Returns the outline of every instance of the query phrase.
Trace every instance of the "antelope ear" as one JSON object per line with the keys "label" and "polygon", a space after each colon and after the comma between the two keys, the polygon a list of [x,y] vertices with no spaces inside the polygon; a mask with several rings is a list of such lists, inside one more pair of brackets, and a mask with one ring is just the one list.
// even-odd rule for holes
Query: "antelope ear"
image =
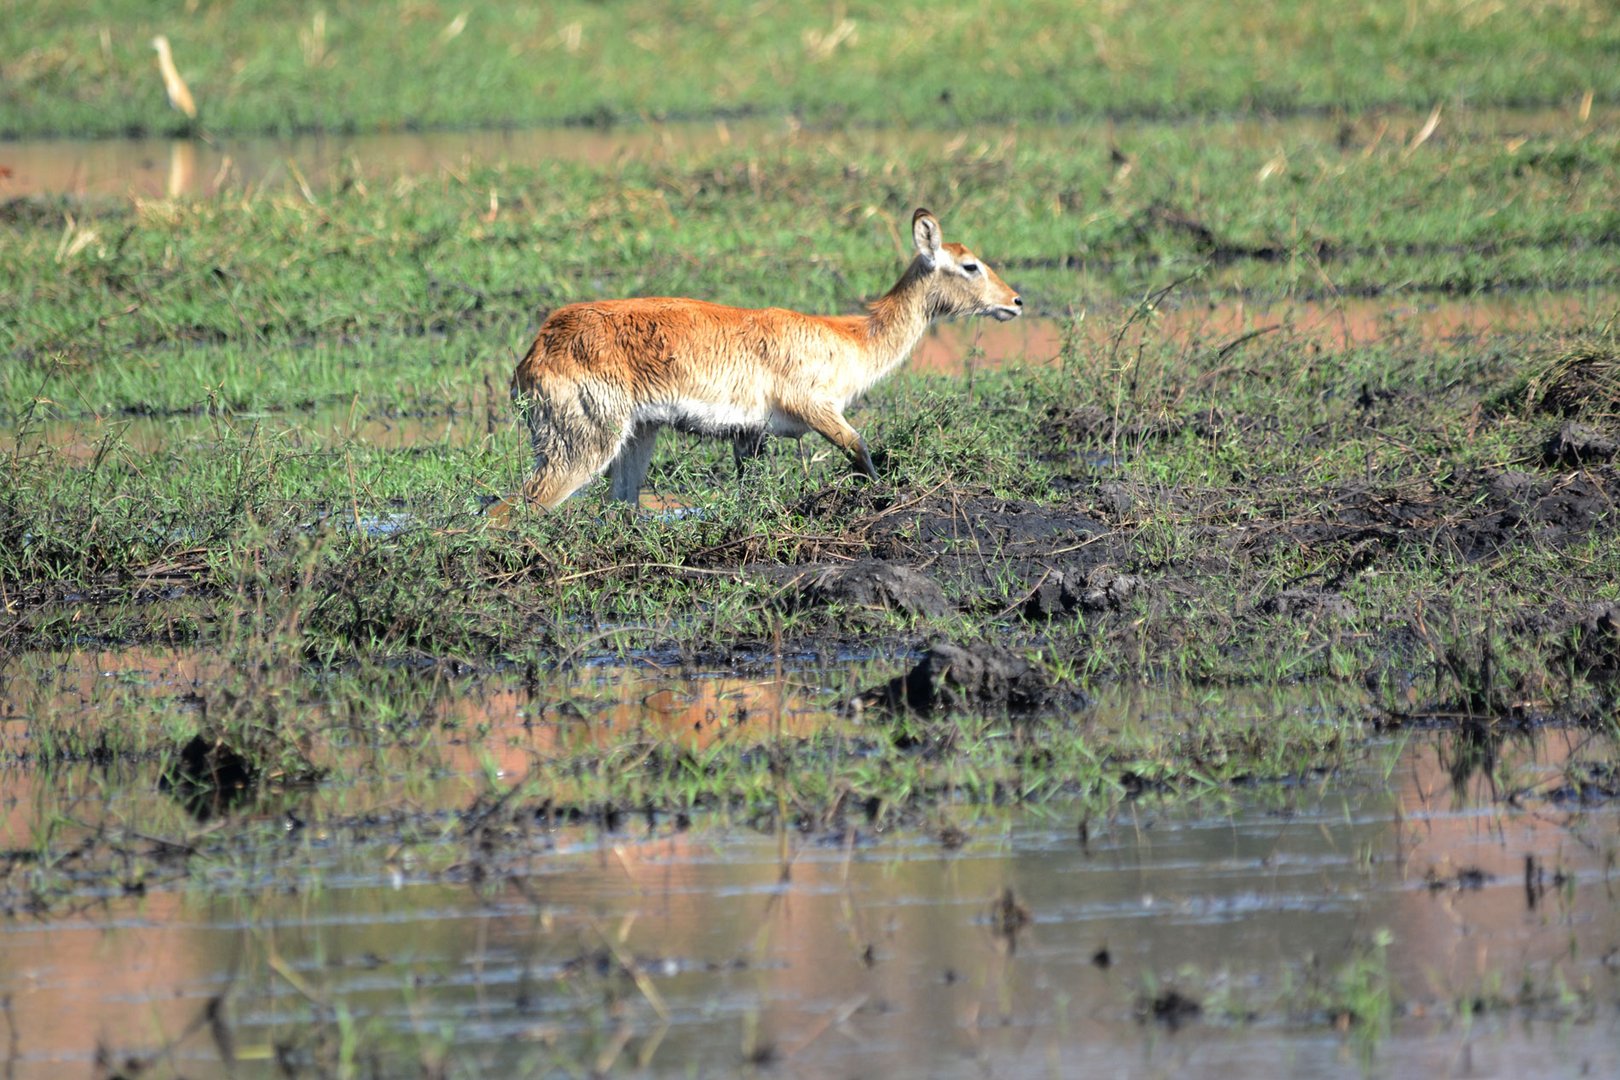
{"label": "antelope ear", "polygon": [[914,212],[913,223],[914,241],[919,255],[931,269],[937,262],[940,252],[942,239],[940,226],[936,218],[927,209],[919,208]]}

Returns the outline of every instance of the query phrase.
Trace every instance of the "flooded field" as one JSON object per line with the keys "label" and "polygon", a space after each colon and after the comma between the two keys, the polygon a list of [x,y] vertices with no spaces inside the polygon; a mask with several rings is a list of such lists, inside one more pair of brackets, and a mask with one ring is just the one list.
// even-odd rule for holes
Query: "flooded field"
{"label": "flooded field", "polygon": [[[1620,1030],[1620,529],[1620,352],[1614,207],[1620,113],[1584,86],[1534,109],[1393,106],[951,128],[743,120],[278,140],[209,133],[207,112],[187,140],[0,142],[0,356],[0,1077],[237,1075],[1582,1076],[1610,1072]],[[739,463],[726,440],[664,439],[638,509],[586,490],[552,514],[485,515],[532,463],[505,386],[546,310],[583,297],[683,295],[809,311],[860,311],[913,255],[904,224],[925,204],[1028,299],[1024,318],[941,324],[850,415],[876,462],[871,481],[815,436]],[[877,51],[841,21],[794,49]],[[1126,67],[1126,44],[1077,34]]]}
{"label": "flooded field", "polygon": [[1145,337],[1159,347],[1168,344],[1187,350],[1204,349],[1233,353],[1257,338],[1279,335],[1297,348],[1337,352],[1403,338],[1452,339],[1549,330],[1576,322],[1588,311],[1614,308],[1620,298],[1612,294],[1583,292],[1575,295],[1491,294],[1461,298],[1437,297],[1274,301],[1244,299],[1178,302],[1155,308],[1140,327],[1132,327],[1123,334],[1113,318],[1086,319],[1026,318],[1007,323],[972,322],[937,325],[922,339],[907,363],[912,370],[944,375],[963,375],[1010,365],[1061,364],[1066,338],[1077,355],[1092,356],[1139,347]]}
{"label": "flooded field", "polygon": [[[0,970],[12,1076],[43,1077],[125,1061],[185,1075],[264,1074],[321,1063],[347,1038],[413,1067],[455,1058],[458,1068],[637,1069],[653,1075],[724,1074],[755,1067],[817,1076],[875,1069],[902,1076],[1157,1075],[1586,1075],[1605,1066],[1620,1028],[1620,915],[1614,899],[1620,839],[1608,739],[1577,731],[1410,731],[1377,739],[1344,768],[1174,802],[1142,789],[1105,811],[1059,800],[1019,811],[940,807],[937,827],[753,829],[698,815],[626,814],[575,824],[547,813],[543,765],[567,742],[642,729],[657,743],[762,742],[823,727],[857,733],[813,670],[773,680],[668,679],[646,669],[590,671],[542,695],[499,681],[472,695],[448,691],[422,712],[410,756],[339,769],[346,776],[245,807],[227,835],[182,813],[151,759],[43,768],[28,765],[30,716],[7,717]],[[177,654],[110,653],[67,660],[44,679],[11,671],[6,699],[112,723],[108,705],[135,697],[184,716],[209,662]],[[1119,691],[1065,718],[1076,734],[1140,724],[1173,727],[1214,711],[1271,724],[1293,716],[1320,723],[1369,709],[1358,698]],[[28,900],[43,836],[61,851],[92,835],[115,838],[99,873],[85,864],[46,907]],[[201,851],[182,876],[160,872],[165,844]]]}
{"label": "flooded field", "polygon": [[604,165],[617,161],[692,152],[785,133],[781,123],[718,124],[665,126],[608,132],[577,128],[384,134],[357,136],[308,136],[286,139],[234,138],[221,145],[194,139],[37,140],[0,145],[0,160],[10,171],[0,182],[0,195],[104,195],[154,198],[210,195],[224,187],[281,188],[330,184],[335,176],[434,176],[495,162],[576,161]]}
{"label": "flooded field", "polygon": [[[321,190],[341,177],[376,180],[404,176],[455,176],[475,167],[569,161],[606,167],[634,160],[668,160],[728,147],[761,148],[791,144],[859,152],[879,148],[891,153],[958,152],[975,147],[996,147],[1002,152],[1021,141],[1034,146],[1075,139],[1070,125],[1033,124],[956,127],[947,130],[875,128],[806,128],[792,117],[627,125],[607,128],[561,127],[270,137],[83,139],[37,139],[0,142],[0,198],[41,195],[167,197],[206,196],[231,188]],[[1612,127],[1620,111],[1588,102],[1584,112],[1561,108],[1495,109],[1488,114],[1501,139],[1511,142],[1551,133]],[[1232,118],[1234,144],[1255,149],[1271,148],[1282,132],[1321,138],[1335,135],[1346,123],[1333,117],[1299,116],[1277,120]],[[1402,142],[1427,120],[1422,112],[1395,111],[1364,123],[1370,144]]]}

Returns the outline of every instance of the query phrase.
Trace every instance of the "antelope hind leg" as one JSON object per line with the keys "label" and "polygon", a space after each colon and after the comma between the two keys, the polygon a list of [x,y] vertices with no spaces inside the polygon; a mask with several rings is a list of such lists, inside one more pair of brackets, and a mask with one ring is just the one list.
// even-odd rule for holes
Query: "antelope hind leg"
{"label": "antelope hind leg", "polygon": [[608,468],[610,478],[612,498],[633,504],[637,503],[647,475],[660,428],[659,424],[637,426],[625,440]]}
{"label": "antelope hind leg", "polygon": [[747,463],[763,455],[767,436],[766,432],[763,428],[740,431],[732,436],[732,449],[738,480],[744,479]]}

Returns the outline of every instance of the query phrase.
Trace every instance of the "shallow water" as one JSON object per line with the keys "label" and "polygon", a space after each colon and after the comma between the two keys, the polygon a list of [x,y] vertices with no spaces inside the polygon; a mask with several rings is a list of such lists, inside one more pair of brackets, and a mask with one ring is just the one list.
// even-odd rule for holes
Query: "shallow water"
{"label": "shallow water", "polygon": [[105,195],[155,198],[212,194],[224,188],[273,188],[324,187],[340,176],[389,177],[457,173],[475,165],[535,163],[560,159],[597,164],[710,150],[737,141],[756,141],[787,130],[782,124],[723,123],[613,129],[547,128],[500,131],[389,133],[350,136],[234,137],[211,140],[150,138],[93,140],[45,139],[0,143],[0,160],[11,172],[0,181],[0,197],[27,195]]}
{"label": "shallow water", "polygon": [[[866,147],[895,153],[1005,147],[1021,141],[1070,146],[1095,128],[1041,125],[937,130],[860,129],[829,131],[806,129],[793,119],[697,121],[596,128],[545,127],[495,131],[445,131],[303,136],[289,138],[221,136],[208,139],[35,139],[0,142],[0,198],[37,195],[171,197],[210,194],[226,188],[318,189],[339,179],[460,174],[475,166],[567,160],[603,165],[625,160],[666,158],[729,146],[760,147],[789,142],[801,145]],[[1612,125],[1620,111],[1599,105],[1587,114],[1564,108],[1498,109],[1470,112],[1471,123],[1510,141],[1544,133],[1568,134]],[[1334,136],[1346,123],[1341,117],[1305,116],[1280,119],[1250,118],[1221,121],[1239,145],[1273,148],[1284,135]],[[1413,113],[1388,112],[1364,121],[1366,139],[1374,145],[1404,140],[1428,118],[1424,110]],[[1436,132],[1441,140],[1449,135],[1449,118]]]}
{"label": "shallow water", "polygon": [[1115,354],[1129,358],[1139,341],[1229,353],[1235,365],[1241,363],[1245,343],[1276,336],[1300,348],[1340,351],[1399,339],[1448,340],[1473,338],[1485,333],[1523,333],[1564,329],[1620,309],[1620,295],[1608,290],[1570,292],[1496,293],[1465,297],[1401,296],[1323,300],[1252,301],[1247,299],[1166,302],[1141,321],[1122,330],[1118,312],[1072,321],[1027,316],[1007,323],[979,320],[935,325],[920,341],[907,365],[912,370],[955,376],[1010,366],[1049,366],[1061,363],[1065,334],[1071,336],[1075,355],[1094,365]]}
{"label": "shallow water", "polygon": [[[696,750],[722,742],[746,746],[777,735],[806,735],[838,723],[836,702],[814,672],[789,669],[770,675],[711,674],[680,677],[663,673],[652,660],[642,668],[598,665],[586,658],[569,674],[545,673],[534,681],[514,675],[451,685],[424,679],[423,691],[387,705],[411,714],[395,718],[410,728],[424,728],[438,773],[459,780],[493,774],[510,783],[527,778],[547,754],[601,743],[634,730]],[[56,725],[75,723],[92,732],[108,718],[148,709],[159,716],[193,716],[205,692],[233,687],[233,666],[220,651],[152,647],[93,649],[31,656],[0,664],[0,763],[29,760],[36,753],[31,722],[48,715]],[[330,716],[336,744],[346,719],[292,666],[269,680],[271,689],[297,688],[297,707],[317,720]],[[1,817],[11,835],[27,834],[31,820]],[[469,790],[459,782],[433,809],[459,801]]]}
{"label": "shallow water", "polygon": [[[237,1054],[250,1061],[308,1013],[302,993],[268,969],[270,949],[316,994],[374,1022],[454,1030],[460,1060],[510,1064],[539,1057],[547,1041],[572,1058],[626,1030],[625,1056],[661,1072],[730,1072],[752,1045],[810,1076],[872,1069],[903,1075],[1039,1075],[1084,1064],[1095,1075],[1170,1075],[1194,1065],[1205,1075],[1328,1075],[1360,1072],[1355,1041],[1302,1003],[1296,988],[1333,980],[1357,942],[1387,929],[1394,940],[1387,967],[1406,1004],[1389,1037],[1367,1052],[1409,1074],[1445,1075],[1469,1058],[1475,1074],[1575,1075],[1608,1057],[1617,1033],[1611,956],[1619,926],[1602,857],[1613,857],[1615,815],[1503,814],[1435,794],[1443,782],[1432,748],[1408,753],[1397,792],[1259,797],[1207,818],[1143,809],[1093,831],[1084,847],[1063,808],[970,823],[971,839],[956,853],[921,835],[790,839],[784,862],[779,838],[744,834],[561,831],[501,861],[498,885],[480,889],[446,874],[388,867],[382,844],[334,850],[315,876],[109,901],[67,918],[13,919],[0,928],[3,990],[12,994],[23,1076],[85,1063],[95,1044],[148,1048],[177,1033],[214,994],[231,993]],[[1155,985],[1205,1003],[1211,1014],[1174,1032],[1136,1015]],[[1549,996],[1548,1004],[1461,1021],[1459,1000],[1528,982]],[[1533,852],[1576,880],[1534,909],[1527,905],[1522,863]],[[1011,887],[1034,921],[1013,940],[995,930],[991,902]],[[176,1051],[190,1070],[217,1057],[202,1037]],[[1597,1006],[1558,1003],[1560,985],[1595,989]],[[1475,867],[1485,875],[1478,889],[1428,883]]]}
{"label": "shallow water", "polygon": [[[516,425],[517,417],[508,400],[479,398],[473,406],[446,403],[442,412],[409,417],[356,416],[350,404],[334,404],[283,412],[232,413],[228,421],[239,429],[256,426],[290,450],[321,450],[355,443],[386,450],[431,446],[453,449],[474,446],[491,437],[492,425]],[[219,438],[220,417],[198,414],[168,416],[108,416],[49,419],[34,422],[25,429],[0,431],[0,452],[47,447],[74,463],[87,463],[113,450],[127,450],[139,455],[159,454],[197,442],[209,443]]]}
{"label": "shallow water", "polygon": [[[771,678],[682,678],[598,668],[539,692],[512,680],[448,687],[421,704],[416,757],[360,786],[319,787],[245,820],[235,853],[200,859],[189,881],[159,881],[134,896],[93,878],[43,914],[16,907],[16,867],[0,929],[0,1000],[8,999],[15,1076],[86,1072],[99,1045],[121,1053],[169,1047],[172,1069],[199,1076],[225,1071],[203,1014],[223,994],[232,1049],[242,1072],[269,1075],[276,1046],[340,1009],[372,1035],[386,1029],[430,1061],[445,1036],[460,1069],[640,1063],[652,1074],[731,1074],[756,1059],[796,1076],[1105,1075],[1574,1075],[1607,1068],[1620,1024],[1620,911],[1614,900],[1620,817],[1612,803],[1566,798],[1562,766],[1591,752],[1588,735],[1562,731],[1471,741],[1451,733],[1416,733],[1381,747],[1354,774],[1236,789],[1191,808],[1130,799],[1105,821],[1063,805],[976,814],[946,805],[940,814],[965,834],[945,844],[935,832],[766,833],[643,819],[533,829],[471,856],[455,816],[497,773],[505,783],[533,774],[558,744],[639,725],[694,744],[844,723],[813,671]],[[196,654],[146,650],[61,659],[46,671],[11,669],[5,689],[7,752],[26,751],[30,715],[81,706],[90,722],[147,698],[183,713],[190,693],[227,673]],[[6,766],[3,849],[32,850],[48,826],[65,846],[74,826],[101,819],[172,837],[196,828],[141,764],[37,772]],[[1306,690],[1289,698],[1129,690],[1106,695],[1077,722],[1173,724],[1203,710],[1233,710],[1255,718],[1358,706]],[[1373,980],[1388,979],[1397,1008],[1387,1033],[1335,1018],[1356,957]],[[1203,1009],[1176,1026],[1151,1015],[1171,989]],[[1008,889],[1031,921],[1009,930],[993,904]],[[442,830],[445,844],[401,844],[401,830]]]}

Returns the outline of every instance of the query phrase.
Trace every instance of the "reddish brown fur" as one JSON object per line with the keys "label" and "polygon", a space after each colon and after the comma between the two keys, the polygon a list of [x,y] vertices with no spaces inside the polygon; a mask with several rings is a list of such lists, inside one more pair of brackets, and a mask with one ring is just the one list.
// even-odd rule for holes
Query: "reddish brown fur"
{"label": "reddish brown fur", "polygon": [[524,486],[525,500],[552,508],[605,469],[611,470],[614,497],[634,502],[638,497],[659,428],[670,425],[696,434],[733,438],[740,458],[753,450],[764,433],[797,436],[814,429],[845,451],[860,472],[876,475],[864,443],[842,414],[849,402],[901,363],[933,318],[956,314],[991,314],[1001,320],[1017,316],[1022,300],[961,244],[941,244],[937,220],[921,209],[912,220],[918,254],[894,288],[870,306],[866,316],[820,316],[779,309],[742,309],[692,299],[646,298],[576,303],[552,312],[513,375],[512,392],[529,425],[536,468]]}

